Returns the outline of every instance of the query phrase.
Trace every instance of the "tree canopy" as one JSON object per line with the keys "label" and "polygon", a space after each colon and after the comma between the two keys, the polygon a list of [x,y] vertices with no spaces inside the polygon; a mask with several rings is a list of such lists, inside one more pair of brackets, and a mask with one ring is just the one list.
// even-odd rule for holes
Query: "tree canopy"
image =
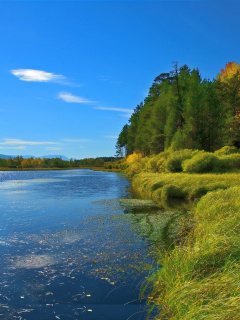
{"label": "tree canopy", "polygon": [[169,148],[173,150],[188,149],[197,149],[212,152],[226,145],[233,145],[240,148],[240,65],[235,62],[229,62],[221,71],[213,81],[202,79],[198,69],[190,69],[187,65],[179,66],[175,62],[173,70],[168,73],[162,73],[154,79],[154,81],[145,100],[136,107],[128,122],[123,128],[118,138],[117,145],[117,153],[122,156],[135,152],[144,155],[157,154]]}

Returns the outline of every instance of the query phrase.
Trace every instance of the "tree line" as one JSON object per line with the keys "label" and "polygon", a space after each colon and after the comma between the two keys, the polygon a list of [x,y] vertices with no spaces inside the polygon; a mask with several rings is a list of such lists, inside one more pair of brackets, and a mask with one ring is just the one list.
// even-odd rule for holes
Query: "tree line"
{"label": "tree line", "polygon": [[69,161],[63,160],[60,158],[37,158],[31,157],[26,159],[21,156],[16,157],[7,159],[0,158],[0,167],[5,168],[15,169],[28,168],[44,168],[73,168],[90,167],[88,168],[95,167],[103,167],[105,162],[111,162],[117,159],[114,157],[91,158],[87,158],[79,160],[75,160],[71,159]]}
{"label": "tree line", "polygon": [[168,73],[161,73],[154,81],[145,100],[136,107],[128,122],[123,128],[119,135],[116,146],[117,156],[124,156],[135,152],[145,156],[153,154],[157,154],[169,148],[173,151],[184,149],[196,149],[212,152],[221,148],[226,145],[240,147],[240,65],[235,62],[230,62],[223,68],[213,81],[202,79],[198,69],[190,69],[186,64],[180,67],[175,62],[173,70]]}

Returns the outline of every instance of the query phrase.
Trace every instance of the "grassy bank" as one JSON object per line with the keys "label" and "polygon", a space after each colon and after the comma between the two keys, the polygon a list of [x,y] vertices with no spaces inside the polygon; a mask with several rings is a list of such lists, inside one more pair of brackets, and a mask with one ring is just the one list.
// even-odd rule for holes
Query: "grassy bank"
{"label": "grassy bank", "polygon": [[239,171],[240,165],[240,155],[237,149],[233,147],[225,147],[213,153],[209,153],[201,151],[184,150],[173,152],[167,151],[157,155],[143,158],[135,157],[134,161],[122,160],[115,164],[120,168],[125,169],[126,174],[132,181],[133,188],[143,197],[161,202],[167,202],[173,199],[194,200],[193,208],[187,217],[188,221],[183,221],[177,244],[173,249],[160,250],[157,257],[159,264],[159,270],[154,270],[147,280],[147,287],[152,287],[149,299],[149,304],[158,308],[159,312],[157,319],[195,320],[210,319],[219,319],[223,320],[240,319],[240,175]]}
{"label": "grassy bank", "polygon": [[236,186],[240,186],[240,174],[233,173],[219,174],[204,174],[170,173],[149,173],[145,172],[139,174],[134,177],[132,183],[133,187],[139,191],[143,197],[150,198],[157,201],[158,200],[179,199],[192,200],[197,199],[208,193],[210,191],[221,189],[225,189]]}
{"label": "grassy bank", "polygon": [[133,179],[133,186],[145,197],[157,200],[167,201],[171,198],[201,198],[197,202],[189,221],[191,226],[189,232],[189,223],[186,224],[186,230],[180,230],[183,235],[182,242],[171,251],[159,252],[158,261],[162,267],[147,279],[152,288],[152,292],[149,303],[159,307],[159,315],[157,319],[222,319],[240,319],[240,200],[240,174],[202,174],[204,175],[178,173],[172,174],[163,174],[143,173],[136,175]]}
{"label": "grassy bank", "polygon": [[145,157],[142,157],[141,154],[136,154],[130,155],[126,158],[110,163],[105,163],[104,165],[106,169],[115,170],[124,170],[129,178],[131,178],[137,174],[144,172],[161,173],[174,173],[178,172],[191,173],[217,173],[236,172],[240,172],[240,150],[234,147],[226,146],[214,152],[206,152],[202,150],[194,150],[186,149],[175,151],[169,149],[159,154]]}
{"label": "grassy bank", "polygon": [[184,244],[178,246],[170,252],[161,252],[159,255],[159,261],[162,266],[149,280],[153,284],[150,302],[158,306],[159,310],[159,315],[158,319],[184,319],[188,320],[197,319],[240,319],[240,204],[239,200],[240,196],[240,187],[232,187],[228,189],[210,192],[202,198],[197,204],[194,214],[195,226],[188,235]]}

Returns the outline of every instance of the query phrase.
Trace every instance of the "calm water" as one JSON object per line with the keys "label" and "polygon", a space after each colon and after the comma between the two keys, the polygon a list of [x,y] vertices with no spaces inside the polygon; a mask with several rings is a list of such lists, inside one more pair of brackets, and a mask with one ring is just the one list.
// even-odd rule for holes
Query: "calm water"
{"label": "calm water", "polygon": [[145,215],[138,215],[136,220],[134,214],[129,213],[119,199],[130,197],[128,190],[129,182],[123,177],[116,173],[95,172],[90,170],[69,170],[65,171],[48,171],[0,172],[0,252],[1,256],[0,297],[0,319],[17,319],[46,320],[54,319],[127,320],[146,319],[146,306],[138,300],[141,286],[146,275],[148,266],[151,261],[148,250],[149,243],[144,235],[150,226],[149,221],[144,224]]}

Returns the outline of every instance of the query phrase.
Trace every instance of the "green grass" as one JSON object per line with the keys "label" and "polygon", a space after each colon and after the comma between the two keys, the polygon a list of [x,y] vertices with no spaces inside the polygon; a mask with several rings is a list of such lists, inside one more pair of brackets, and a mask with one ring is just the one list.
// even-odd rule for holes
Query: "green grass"
{"label": "green grass", "polygon": [[160,250],[157,256],[158,264],[162,266],[159,270],[154,272],[148,279],[148,283],[152,285],[152,292],[149,298],[149,304],[153,304],[159,308],[159,315],[156,319],[197,320],[208,319],[240,319],[240,174],[233,173],[221,174],[206,174],[166,173],[156,174],[144,172],[134,176],[132,184],[140,193],[143,197],[160,201],[180,198],[187,199],[196,199],[197,201],[190,217],[187,226],[182,227],[179,244],[172,250]]}
{"label": "green grass", "polygon": [[176,247],[171,252],[159,253],[159,261],[162,265],[162,268],[153,274],[152,278],[148,279],[153,282],[152,295],[150,301],[159,307],[159,315],[158,319],[183,319],[188,320],[197,319],[240,319],[240,201],[240,187],[233,187],[226,190],[220,190],[208,193],[198,203],[194,215],[195,223],[195,227],[187,238],[187,243]]}
{"label": "green grass", "polygon": [[176,237],[175,246],[159,246],[159,251],[155,255],[159,266],[159,270],[154,270],[147,280],[146,286],[151,288],[151,293],[148,299],[150,305],[159,308],[159,313],[156,319],[191,320],[240,320],[240,168],[240,157],[239,150],[234,147],[227,146],[212,153],[201,151],[184,150],[172,152],[168,150],[157,155],[139,159],[132,163],[125,164],[123,159],[121,165],[126,166],[125,170],[126,176],[130,178],[134,189],[141,197],[163,203],[165,208],[173,200],[193,200],[193,206],[188,215],[181,220],[182,224]]}
{"label": "green grass", "polygon": [[134,177],[132,183],[133,187],[137,189],[142,196],[150,199],[157,200],[174,198],[191,199],[196,199],[201,197],[207,193],[219,189],[225,189],[236,186],[240,186],[240,174],[233,173],[223,174],[198,174],[176,173],[175,174],[169,173],[153,174],[155,173],[140,173]]}

